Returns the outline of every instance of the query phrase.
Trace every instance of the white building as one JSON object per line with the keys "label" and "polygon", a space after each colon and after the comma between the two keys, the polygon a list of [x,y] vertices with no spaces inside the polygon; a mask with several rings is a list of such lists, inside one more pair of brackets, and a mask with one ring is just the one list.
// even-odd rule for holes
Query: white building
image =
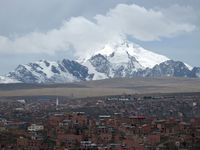
{"label": "white building", "polygon": [[41,125],[32,124],[32,125],[28,127],[28,131],[40,131],[44,129],[44,127],[45,126]]}

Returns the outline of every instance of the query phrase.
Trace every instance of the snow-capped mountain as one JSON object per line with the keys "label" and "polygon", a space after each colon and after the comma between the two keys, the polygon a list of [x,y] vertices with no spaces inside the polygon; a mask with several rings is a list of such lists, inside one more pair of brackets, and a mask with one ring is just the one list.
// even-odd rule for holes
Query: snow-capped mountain
{"label": "snow-capped mountain", "polygon": [[19,65],[14,71],[9,73],[7,76],[8,77],[22,82],[29,83],[61,83],[78,81],[83,80],[90,79],[90,75],[88,73],[88,69],[77,62],[64,59],[63,61],[59,62],[49,61],[45,60],[41,60],[37,62],[31,63],[24,65]]}
{"label": "snow-capped mountain", "polygon": [[170,59],[166,57],[152,52],[144,49],[141,47],[125,40],[121,40],[119,41],[107,44],[101,49],[94,53],[90,58],[83,61],[81,61],[83,65],[88,67],[89,71],[89,72],[94,74],[94,79],[100,79],[118,77],[128,77],[132,76],[133,73],[138,71],[139,70],[147,68],[151,68],[158,64],[167,60],[169,60]]}
{"label": "snow-capped mountain", "polygon": [[157,65],[154,67],[153,68],[151,72],[148,76],[155,77],[153,76],[157,77],[160,76],[160,77],[164,76],[168,76],[171,77],[169,76],[180,77],[190,77],[190,71],[189,69],[183,62],[171,60],[167,60],[169,61],[166,61]]}
{"label": "snow-capped mountain", "polygon": [[12,79],[8,77],[4,76],[0,76],[0,84],[14,83],[20,83],[18,80]]}
{"label": "snow-capped mountain", "polygon": [[121,40],[116,42],[110,43],[105,45],[104,48],[96,52],[95,54],[100,54],[105,56],[113,63],[117,64],[126,63],[132,58],[134,58],[136,63],[137,61],[140,65],[136,66],[138,65],[135,66],[136,69],[141,68],[139,69],[148,68],[146,67],[151,68],[155,66],[155,65],[170,59],[165,56],[151,52],[151,51],[146,50],[138,45],[137,45],[126,40]]}
{"label": "snow-capped mountain", "polygon": [[200,78],[200,67],[194,67],[191,72],[191,77],[198,78]]}
{"label": "snow-capped mountain", "polygon": [[187,66],[187,65],[182,62],[178,61],[170,60],[168,60],[166,61],[154,66],[153,68],[148,68],[139,71],[134,74],[133,75],[133,76],[146,77],[196,77],[191,74],[192,72]]}
{"label": "snow-capped mountain", "polygon": [[114,42],[107,44],[103,47],[98,50],[87,58],[82,58],[82,60],[71,60],[65,59],[61,61],[51,61],[43,60],[31,63],[24,65],[20,65],[13,71],[8,74],[5,78],[15,81],[29,83],[62,83],[78,81],[94,80],[98,80],[102,79],[120,77],[127,77],[131,78],[136,77],[183,77],[189,77],[200,78],[200,68],[196,67],[193,68],[183,62],[170,60],[170,59],[162,55],[156,54],[130,42],[125,40]]}

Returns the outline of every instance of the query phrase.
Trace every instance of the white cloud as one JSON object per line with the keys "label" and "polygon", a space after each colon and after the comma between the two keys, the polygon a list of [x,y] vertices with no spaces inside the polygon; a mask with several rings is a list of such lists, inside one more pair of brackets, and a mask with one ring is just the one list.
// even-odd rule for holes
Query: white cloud
{"label": "white cloud", "polygon": [[[162,9],[147,9],[134,4],[130,5],[122,4],[118,4],[115,8],[111,9],[106,15],[96,15],[93,20],[89,20],[83,17],[75,17],[68,20],[64,21],[61,27],[56,29],[51,30],[45,33],[36,32],[30,33],[24,36],[18,37],[16,36],[13,40],[6,37],[0,36],[0,53],[44,53],[53,54],[58,51],[63,50],[68,50],[72,45],[75,50],[74,54],[83,55],[94,52],[96,48],[100,47],[107,42],[115,40],[122,36],[126,37],[128,35],[139,40],[144,41],[149,41],[158,40],[164,37],[172,37],[182,33],[192,32],[196,27],[192,23],[185,20],[180,21],[179,16],[175,17],[172,14],[171,16],[173,8],[169,8],[170,14],[166,12],[169,11],[166,9],[162,11]],[[189,9],[180,7],[181,12],[185,12],[189,13]]]}
{"label": "white cloud", "polygon": [[130,35],[137,39],[144,41],[148,41],[157,40],[161,38],[162,37],[170,37],[180,33],[193,31],[195,28],[195,26],[191,24],[187,23],[180,23],[175,20],[171,20],[171,18],[167,17],[160,11],[156,11],[152,9],[148,10],[143,7],[142,7],[135,5],[130,5],[120,4],[114,9],[107,13],[106,17],[101,15],[96,16],[99,25],[104,27],[113,29],[113,28],[117,31],[123,33],[127,35]]}
{"label": "white cloud", "polygon": [[194,22],[199,21],[198,18],[199,16],[200,18],[200,11],[197,11],[199,10],[193,8],[193,7],[188,5],[184,6],[181,6],[177,4],[176,4],[174,5],[173,5],[167,8],[163,8],[162,10],[162,14],[163,13],[165,17],[169,18],[174,21],[177,22],[183,23],[185,22],[189,22],[187,21],[191,22],[196,23]]}

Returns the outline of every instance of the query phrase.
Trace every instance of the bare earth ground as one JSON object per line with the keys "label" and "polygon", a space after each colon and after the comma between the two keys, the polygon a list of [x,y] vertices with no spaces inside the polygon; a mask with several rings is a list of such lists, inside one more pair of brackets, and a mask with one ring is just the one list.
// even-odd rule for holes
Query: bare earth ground
{"label": "bare earth ground", "polygon": [[56,84],[42,85],[20,84],[0,85],[0,97],[26,96],[64,96],[77,98],[94,97],[111,95],[132,94],[158,93],[183,93],[196,92],[200,92],[200,79],[175,78],[136,78],[132,79],[124,78],[117,78],[113,79],[109,79],[96,81],[83,82],[79,82],[71,84]]}

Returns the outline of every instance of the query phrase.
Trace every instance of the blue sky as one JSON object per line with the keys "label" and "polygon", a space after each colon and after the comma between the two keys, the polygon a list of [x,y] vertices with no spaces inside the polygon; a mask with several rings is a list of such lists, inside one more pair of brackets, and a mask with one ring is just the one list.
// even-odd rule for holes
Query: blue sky
{"label": "blue sky", "polygon": [[15,68],[18,64],[22,64],[42,59],[57,60],[65,58],[73,58],[77,56],[83,57],[87,53],[91,53],[108,42],[120,38],[120,36],[126,37],[136,43],[147,49],[167,56],[175,60],[181,60],[193,66],[200,66],[200,41],[199,43],[200,35],[200,0],[169,0],[165,1],[161,0],[100,0],[24,0],[0,0],[0,74],[4,75]]}

